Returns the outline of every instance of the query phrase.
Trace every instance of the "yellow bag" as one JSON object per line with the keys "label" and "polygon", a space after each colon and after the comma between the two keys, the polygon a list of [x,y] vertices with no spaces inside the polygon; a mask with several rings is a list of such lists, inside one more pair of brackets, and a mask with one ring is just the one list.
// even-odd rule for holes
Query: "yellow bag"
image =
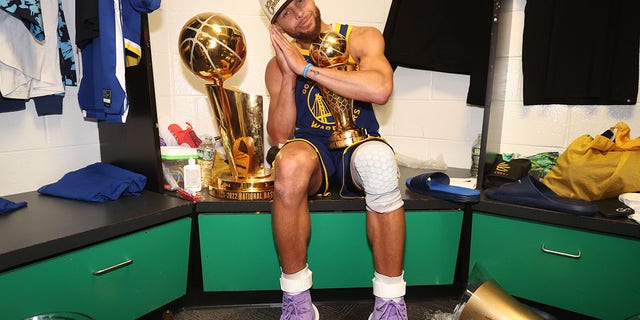
{"label": "yellow bag", "polygon": [[[623,193],[640,191],[640,137],[631,140],[629,126],[623,122],[619,122],[601,135],[594,138],[589,135],[583,135],[574,140],[559,157],[556,164],[544,178],[543,183],[560,196],[570,198],[591,201],[616,197]],[[606,133],[610,133],[613,139],[607,138]]]}

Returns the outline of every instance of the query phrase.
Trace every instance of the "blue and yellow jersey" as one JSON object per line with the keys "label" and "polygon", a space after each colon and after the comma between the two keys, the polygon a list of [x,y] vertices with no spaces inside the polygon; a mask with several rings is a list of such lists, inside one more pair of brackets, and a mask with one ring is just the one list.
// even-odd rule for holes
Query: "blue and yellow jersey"
{"label": "blue and yellow jersey", "polygon": [[[335,122],[316,82],[312,80],[299,76],[296,85],[296,94],[297,116],[295,138],[327,137],[326,141],[328,144],[328,138],[333,132],[335,126]],[[359,101],[354,101],[354,107],[353,112],[355,123],[358,127],[366,129],[368,134],[372,136],[378,136],[379,124],[376,119],[373,108],[371,103]],[[352,27],[348,25],[334,24],[334,31],[339,32],[344,35],[348,42]],[[311,62],[309,55],[309,50],[303,49],[299,49],[307,61]],[[350,62],[355,62],[353,58],[349,57]]]}

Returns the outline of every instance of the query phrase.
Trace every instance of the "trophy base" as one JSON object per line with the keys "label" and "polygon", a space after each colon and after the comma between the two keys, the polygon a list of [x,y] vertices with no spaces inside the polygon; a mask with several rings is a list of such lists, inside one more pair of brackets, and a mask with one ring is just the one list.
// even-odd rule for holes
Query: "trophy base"
{"label": "trophy base", "polygon": [[356,129],[352,129],[341,132],[335,132],[330,136],[329,141],[329,150],[338,149],[347,147],[364,140],[367,139],[368,135],[365,129],[358,128]]}
{"label": "trophy base", "polygon": [[249,177],[245,178],[239,177],[235,177],[229,173],[222,173],[209,187],[209,195],[219,198],[233,200],[270,200],[273,196],[273,189],[274,183],[272,175],[264,177]]}

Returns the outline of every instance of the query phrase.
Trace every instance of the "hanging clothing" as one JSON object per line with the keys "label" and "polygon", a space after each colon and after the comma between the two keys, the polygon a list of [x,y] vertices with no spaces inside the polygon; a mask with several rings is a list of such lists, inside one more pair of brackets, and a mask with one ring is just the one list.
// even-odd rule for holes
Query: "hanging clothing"
{"label": "hanging clothing", "polygon": [[0,49],[0,92],[4,98],[25,99],[54,94],[64,93],[64,87],[61,78],[58,44],[56,40],[58,21],[58,5],[56,1],[42,1],[41,8],[44,30],[45,34],[50,35],[51,41],[38,42],[24,26],[22,22],[4,11],[0,11],[0,42],[8,47]]}
{"label": "hanging clothing", "polygon": [[76,44],[79,49],[82,49],[96,37],[99,35],[99,24],[98,1],[77,0],[75,1],[76,35]]}
{"label": "hanging clothing", "polygon": [[125,68],[124,59],[124,45],[122,33],[122,23],[120,11],[121,7],[120,0],[98,0],[100,34],[96,37],[81,50],[83,72],[78,94],[78,100],[85,117],[98,120],[105,120],[109,122],[126,122],[129,107],[126,95]]}
{"label": "hanging clothing", "polygon": [[385,54],[394,68],[398,66],[425,70],[470,75],[470,84],[466,102],[475,105],[484,105],[486,92],[493,8],[493,0],[393,0],[388,16],[383,34],[386,42]]}
{"label": "hanging clothing", "polygon": [[130,0],[123,2],[123,35],[125,43],[125,53],[126,57],[125,62],[126,66],[129,67],[138,65],[141,59],[142,53],[141,45],[140,44],[142,31],[141,24],[141,13],[151,13],[160,7],[160,0]]}
{"label": "hanging clothing", "polygon": [[[75,59],[72,43],[70,39],[62,5],[62,0],[58,0],[58,20],[57,37],[60,66],[60,72],[64,86],[77,86],[77,77]],[[33,98],[38,116],[62,114],[64,93],[50,95]]]}
{"label": "hanging clothing", "polygon": [[62,0],[58,0],[58,20],[57,37],[59,54],[60,64],[60,71],[62,78],[63,84],[67,86],[77,86],[77,73],[73,45],[68,30],[63,8]]}
{"label": "hanging clothing", "polygon": [[[83,72],[78,94],[79,103],[86,118],[125,123],[127,118],[129,107],[126,90],[125,70],[127,66],[137,65],[139,61],[141,52],[140,45],[141,37],[141,12],[151,12],[160,7],[160,0],[98,0],[99,35],[88,40],[81,52],[83,67]],[[133,52],[131,60],[127,56],[127,52]]]}
{"label": "hanging clothing", "polygon": [[21,111],[26,109],[26,104],[27,100],[25,99],[13,99],[5,98],[0,95],[0,112],[4,113],[7,112]]}
{"label": "hanging clothing", "polygon": [[536,0],[527,2],[525,9],[525,22],[523,36],[522,66],[523,70],[523,105],[554,104],[583,105],[621,105],[636,104],[638,89],[640,21],[640,0]]}
{"label": "hanging clothing", "polygon": [[40,0],[5,0],[0,2],[0,9],[10,14],[22,22],[23,24],[30,32],[37,41],[42,42],[45,38],[41,9]]}
{"label": "hanging clothing", "polygon": [[[62,0],[58,0],[58,7],[56,11],[57,22],[55,32],[51,32],[52,28],[47,29],[48,33],[54,35],[57,41],[57,54],[52,56],[58,58],[59,64],[59,69],[57,75],[62,82],[63,88],[63,92],[46,95],[35,95],[30,91],[27,97],[17,97],[8,93],[7,96],[13,98],[4,98],[0,99],[0,112],[8,112],[21,110],[25,110],[25,104],[28,99],[33,98],[38,116],[42,116],[56,114],[62,114],[64,93],[64,86],[77,86],[77,77],[74,53],[64,15]],[[23,55],[30,56],[27,52],[13,52],[14,55]],[[40,8],[32,10],[35,12],[41,13]],[[50,11],[48,6],[45,10]],[[44,43],[38,43],[39,46]],[[48,38],[53,40],[53,37]]]}

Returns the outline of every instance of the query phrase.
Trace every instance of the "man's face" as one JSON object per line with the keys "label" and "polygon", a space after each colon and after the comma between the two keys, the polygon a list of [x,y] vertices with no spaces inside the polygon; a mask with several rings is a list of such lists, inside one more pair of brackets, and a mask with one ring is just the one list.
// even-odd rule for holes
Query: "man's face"
{"label": "man's face", "polygon": [[304,40],[313,40],[317,38],[320,32],[321,24],[321,17],[320,12],[313,0],[293,0],[281,11],[276,20],[276,23],[290,36],[295,39]]}

